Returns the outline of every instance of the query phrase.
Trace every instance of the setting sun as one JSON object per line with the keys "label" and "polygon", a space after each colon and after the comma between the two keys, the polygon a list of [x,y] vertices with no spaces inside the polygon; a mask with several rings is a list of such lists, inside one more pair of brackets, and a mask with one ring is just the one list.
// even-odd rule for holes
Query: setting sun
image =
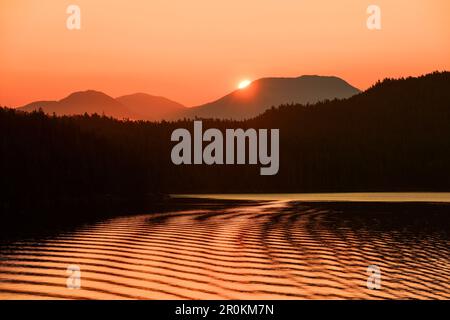
{"label": "setting sun", "polygon": [[251,81],[249,80],[244,80],[240,82],[238,86],[239,89],[243,89],[247,87],[251,84]]}

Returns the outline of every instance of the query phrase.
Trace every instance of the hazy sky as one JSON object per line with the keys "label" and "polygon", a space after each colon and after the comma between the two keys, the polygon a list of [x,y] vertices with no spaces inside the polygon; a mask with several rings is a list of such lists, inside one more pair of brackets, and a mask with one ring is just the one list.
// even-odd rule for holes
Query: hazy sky
{"label": "hazy sky", "polygon": [[[36,100],[59,99],[74,91],[94,89],[116,96],[137,92],[166,96],[189,106],[204,103],[217,98],[235,89],[241,80],[272,76],[297,76],[305,74],[337,75],[363,90],[380,78],[423,74],[435,70],[450,70],[450,0],[189,0],[0,0],[0,105],[17,106]],[[366,9],[371,4],[380,5],[382,15],[382,31],[368,30]],[[81,30],[67,30],[66,25],[66,10],[69,4],[77,4],[81,10]]]}

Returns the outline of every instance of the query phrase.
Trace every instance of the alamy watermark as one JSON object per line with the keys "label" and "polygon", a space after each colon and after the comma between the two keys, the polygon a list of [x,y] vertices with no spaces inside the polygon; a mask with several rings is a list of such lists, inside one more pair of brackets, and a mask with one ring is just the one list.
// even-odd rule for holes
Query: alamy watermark
{"label": "alamy watermark", "polygon": [[[66,14],[70,15],[66,18],[66,26],[68,30],[81,30],[81,10],[79,6],[74,4],[70,4],[66,9]],[[369,30],[381,30],[381,9],[379,5],[372,4],[367,7],[366,12],[369,16],[366,21],[366,25]]]}
{"label": "alamy watermark", "polygon": [[368,266],[366,271],[368,275],[366,285],[369,290],[380,290],[381,288],[381,268],[376,265],[372,265]]}
{"label": "alamy watermark", "polygon": [[66,285],[68,289],[80,289],[81,287],[81,270],[79,266],[77,265],[69,265],[67,268],[66,272],[68,275],[66,282]]}
{"label": "alamy watermark", "polygon": [[380,6],[376,5],[369,5],[366,11],[369,16],[366,21],[366,25],[369,30],[381,30],[381,10]]}
{"label": "alamy watermark", "polygon": [[68,30],[80,30],[81,28],[81,10],[79,6],[71,4],[67,8],[65,13],[69,15],[66,20],[66,26]]}
{"label": "alamy watermark", "polygon": [[[245,164],[255,165],[259,163],[263,166],[260,169],[260,175],[277,175],[279,168],[279,129],[270,129],[270,153],[269,150],[269,130],[265,129],[256,130],[251,128],[245,131],[242,129],[225,129],[225,138],[220,130],[212,128],[208,129],[203,133],[202,121],[194,121],[193,149],[192,146],[192,138],[189,130],[182,128],[174,130],[171,136],[171,141],[179,142],[173,148],[171,154],[171,160],[176,165],[198,165],[202,164],[213,165],[222,165]],[[203,142],[209,142],[204,149]]]}

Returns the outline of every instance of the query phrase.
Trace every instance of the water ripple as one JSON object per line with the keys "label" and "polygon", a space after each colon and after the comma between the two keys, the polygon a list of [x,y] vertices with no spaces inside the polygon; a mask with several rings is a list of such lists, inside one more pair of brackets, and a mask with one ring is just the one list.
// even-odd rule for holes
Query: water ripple
{"label": "water ripple", "polygon": [[[281,200],[217,210],[196,210],[115,218],[47,239],[19,241],[2,245],[0,252],[0,299],[253,299],[450,299],[449,239],[450,215],[448,206],[428,204],[357,204],[321,203],[313,204]],[[369,265],[377,265],[381,271],[381,289],[371,290],[366,287],[367,276],[366,270]],[[66,287],[68,265],[78,265],[81,269],[81,289],[75,290]]]}

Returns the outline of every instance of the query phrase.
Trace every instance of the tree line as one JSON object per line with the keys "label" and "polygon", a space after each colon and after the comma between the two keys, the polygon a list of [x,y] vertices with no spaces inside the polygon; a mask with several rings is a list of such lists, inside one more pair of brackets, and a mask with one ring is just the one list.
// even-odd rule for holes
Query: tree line
{"label": "tree line", "polygon": [[202,165],[175,166],[169,157],[174,144],[170,138],[173,131],[179,128],[192,129],[192,119],[169,122],[124,121],[97,115],[67,116],[48,116],[41,112],[26,113],[6,108],[0,108],[0,131],[1,209],[4,215],[22,207],[27,208],[37,204],[45,206],[57,202],[69,204],[83,202],[89,205],[105,199],[112,204],[118,199],[138,201],[160,194],[180,193],[297,192],[390,191],[450,191],[450,72],[436,72],[416,78],[386,79],[377,83],[366,91],[348,99],[327,101],[311,105],[285,105],[272,108],[254,119],[242,121],[203,119],[204,129],[217,128],[224,132],[228,128],[280,129],[280,165],[278,174],[273,176],[259,176],[259,166],[243,165],[215,166]]}

